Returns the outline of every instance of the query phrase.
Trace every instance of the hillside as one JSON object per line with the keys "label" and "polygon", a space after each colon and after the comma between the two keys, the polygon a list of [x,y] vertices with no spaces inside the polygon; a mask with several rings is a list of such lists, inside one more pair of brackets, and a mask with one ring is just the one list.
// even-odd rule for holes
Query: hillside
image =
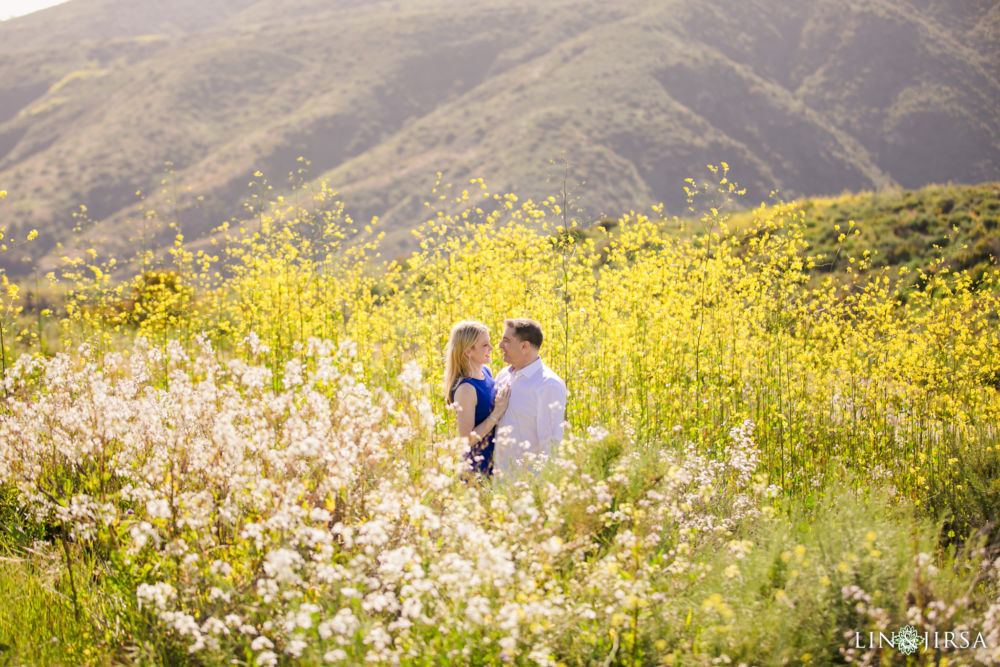
{"label": "hillside", "polygon": [[[562,173],[549,162],[567,158],[581,187],[583,216],[591,218],[663,201],[671,214],[683,210],[682,178],[724,158],[755,201],[777,189],[787,198],[948,181],[974,183],[1000,178],[1000,123],[995,110],[1000,94],[1000,3],[891,0],[810,3],[791,7],[776,0],[607,4],[593,0],[459,2],[455,0],[361,1],[289,0],[278,5],[260,0],[155,3],[150,0],[72,0],[65,5],[0,24],[0,73],[5,83],[0,105],[0,185],[10,193],[0,215],[15,236],[36,228],[41,232],[26,263],[9,254],[2,259],[10,272],[53,266],[75,222],[71,214],[82,203],[94,223],[83,243],[122,256],[137,246],[135,227],[148,208],[176,221],[191,241],[240,211],[258,169],[281,191],[301,155],[312,161],[305,179],[322,178],[335,185],[356,217],[380,216],[392,247],[402,248],[409,229],[420,221],[438,170],[448,182],[483,176],[494,190],[514,190],[523,198],[552,194]],[[162,242],[175,234],[163,226]]]}
{"label": "hillside", "polygon": [[[826,258],[814,270],[814,274],[842,273],[847,269],[849,256],[859,260],[868,253],[868,272],[879,272],[888,267],[906,267],[908,274],[904,282],[911,284],[919,280],[919,273],[930,275],[943,271],[969,271],[974,281],[980,280],[986,271],[1000,262],[1000,183],[986,183],[975,186],[931,185],[918,190],[847,193],[835,197],[815,198],[799,201],[806,240],[812,253]],[[741,211],[733,215],[733,225],[737,228],[751,223],[752,211]]]}
{"label": "hillside", "polygon": [[836,256],[839,236],[835,226],[848,229],[851,220],[855,220],[862,233],[849,243],[845,238],[843,255],[861,256],[865,251],[871,252],[871,266],[874,271],[887,266],[905,266],[914,272],[914,280],[918,270],[933,273],[945,268],[951,271],[969,270],[976,279],[1000,260],[1000,182],[969,187],[931,186],[918,191],[907,191],[878,194],[869,193],[806,201],[802,208],[814,247],[831,258],[831,264],[826,270],[837,270],[832,261]]}
{"label": "hillside", "polygon": [[[902,268],[903,286],[911,287],[938,273],[966,271],[971,276],[974,289],[979,286],[985,274],[1000,263],[1000,181],[970,186],[954,185],[930,185],[917,190],[891,190],[880,192],[843,193],[837,196],[806,198],[791,203],[791,208],[800,214],[802,239],[807,245],[806,255],[816,260],[809,272],[816,282],[833,273],[838,281],[860,283],[887,270],[894,279]],[[733,199],[725,216],[728,232],[742,243],[753,237],[746,232],[757,227],[762,208],[739,208],[740,199]],[[659,224],[661,236],[684,239],[707,232],[704,220],[690,217],[675,217],[661,220]],[[579,233],[604,248],[617,235],[620,221],[606,219]],[[864,258],[865,267],[859,271],[859,261]]]}

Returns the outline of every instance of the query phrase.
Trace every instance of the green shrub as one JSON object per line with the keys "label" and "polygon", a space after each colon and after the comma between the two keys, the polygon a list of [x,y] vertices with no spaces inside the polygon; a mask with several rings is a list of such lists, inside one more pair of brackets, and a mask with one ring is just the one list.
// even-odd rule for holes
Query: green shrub
{"label": "green shrub", "polygon": [[[711,573],[698,592],[703,601],[695,600],[694,618],[701,625],[697,642],[727,664],[827,664],[851,661],[868,665],[894,656],[851,647],[856,633],[890,633],[916,620],[917,631],[947,630],[962,623],[977,630],[989,623],[980,616],[996,595],[996,581],[990,581],[988,586],[974,585],[977,558],[972,550],[943,552],[936,547],[938,526],[930,519],[920,519],[907,504],[893,504],[890,491],[874,489],[868,492],[855,492],[850,482],[831,487],[812,510],[789,503],[784,512],[757,524],[717,553],[709,564]],[[964,664],[975,662],[971,654],[955,653],[951,659]],[[746,556],[739,557],[741,539],[755,546]],[[947,618],[927,618],[929,609],[947,610]]]}
{"label": "green shrub", "polygon": [[[1000,449],[996,445],[995,425],[981,425],[978,430],[978,438],[970,442],[949,442],[944,444],[944,460],[934,475],[928,475],[928,510],[943,520],[942,538],[945,543],[956,543],[968,538],[979,530],[994,547],[1000,549]],[[998,383],[1000,369],[984,373],[984,384]]]}

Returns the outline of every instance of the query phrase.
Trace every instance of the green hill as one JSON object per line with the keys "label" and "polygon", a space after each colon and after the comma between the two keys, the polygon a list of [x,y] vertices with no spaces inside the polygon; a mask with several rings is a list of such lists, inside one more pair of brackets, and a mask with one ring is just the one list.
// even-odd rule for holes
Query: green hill
{"label": "green hill", "polygon": [[[860,257],[867,251],[871,254],[870,267],[875,271],[888,266],[904,266],[912,270],[915,280],[919,269],[930,274],[946,268],[951,271],[970,270],[975,278],[1000,259],[1000,183],[989,183],[976,186],[929,186],[920,190],[846,195],[836,198],[807,200],[802,206],[809,235],[816,249],[832,259],[823,271],[835,271],[844,266],[848,255]],[[838,225],[845,232],[853,219],[862,234],[840,243]],[[843,248],[838,262],[838,246]]]}
{"label": "green hill", "polygon": [[672,214],[683,210],[682,178],[724,158],[758,202],[776,188],[786,198],[895,187],[918,188],[930,182],[983,182],[1000,177],[1000,82],[1000,3],[890,0],[809,3],[793,6],[774,0],[604,3],[593,0],[461,2],[454,0],[225,1],[73,0],[61,6],[0,24],[0,186],[10,192],[0,216],[14,234],[41,231],[27,258],[4,255],[8,271],[53,267],[70,237],[74,210],[82,203],[95,223],[81,243],[124,256],[137,246],[137,222],[149,208],[175,220],[191,241],[241,210],[258,169],[281,191],[301,155],[312,161],[307,178],[324,178],[338,189],[355,217],[381,216],[390,246],[400,249],[421,217],[437,172],[456,183],[483,176],[494,190],[512,190],[526,198],[553,193],[559,174],[549,160],[566,158],[583,186],[582,213],[588,220],[661,201]]}
{"label": "green hill", "polygon": [[[814,197],[791,202],[801,214],[803,240],[808,244],[808,255],[823,258],[816,262],[811,274],[820,279],[828,274],[836,274],[839,279],[853,281],[889,269],[904,268],[904,283],[911,284],[940,271],[968,271],[975,282],[1000,261],[1000,181],[970,186],[934,184],[917,190],[893,190],[877,192],[844,193],[835,197]],[[702,235],[707,230],[704,221],[683,217],[661,220],[662,233],[667,236]],[[745,238],[744,231],[754,227],[759,208],[741,209],[732,207],[726,217],[727,229],[738,238]],[[601,244],[603,235],[598,226],[615,234],[618,222],[608,219],[581,233]],[[855,276],[847,275],[848,266]],[[859,269],[862,258],[865,266]]]}

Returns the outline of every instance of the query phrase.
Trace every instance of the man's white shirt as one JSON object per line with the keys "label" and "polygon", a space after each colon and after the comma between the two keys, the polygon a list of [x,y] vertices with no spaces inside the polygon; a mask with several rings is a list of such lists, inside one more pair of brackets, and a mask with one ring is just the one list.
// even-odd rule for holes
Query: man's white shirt
{"label": "man's white shirt", "polygon": [[497,426],[494,455],[494,469],[508,473],[517,468],[526,453],[550,456],[553,445],[562,440],[567,393],[566,385],[561,378],[544,364],[540,358],[515,372],[509,365],[497,374],[496,381],[498,388],[508,384],[511,388],[508,408]]}

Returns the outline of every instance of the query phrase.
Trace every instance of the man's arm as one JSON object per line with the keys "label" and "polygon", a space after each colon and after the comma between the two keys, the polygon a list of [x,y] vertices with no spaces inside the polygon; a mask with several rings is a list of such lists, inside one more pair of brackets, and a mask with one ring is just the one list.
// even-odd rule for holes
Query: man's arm
{"label": "man's arm", "polygon": [[554,380],[545,382],[540,389],[539,394],[537,422],[537,430],[539,441],[539,449],[547,454],[551,452],[552,445],[558,443],[562,440],[563,430],[562,424],[564,420],[567,397],[567,391],[564,384]]}

